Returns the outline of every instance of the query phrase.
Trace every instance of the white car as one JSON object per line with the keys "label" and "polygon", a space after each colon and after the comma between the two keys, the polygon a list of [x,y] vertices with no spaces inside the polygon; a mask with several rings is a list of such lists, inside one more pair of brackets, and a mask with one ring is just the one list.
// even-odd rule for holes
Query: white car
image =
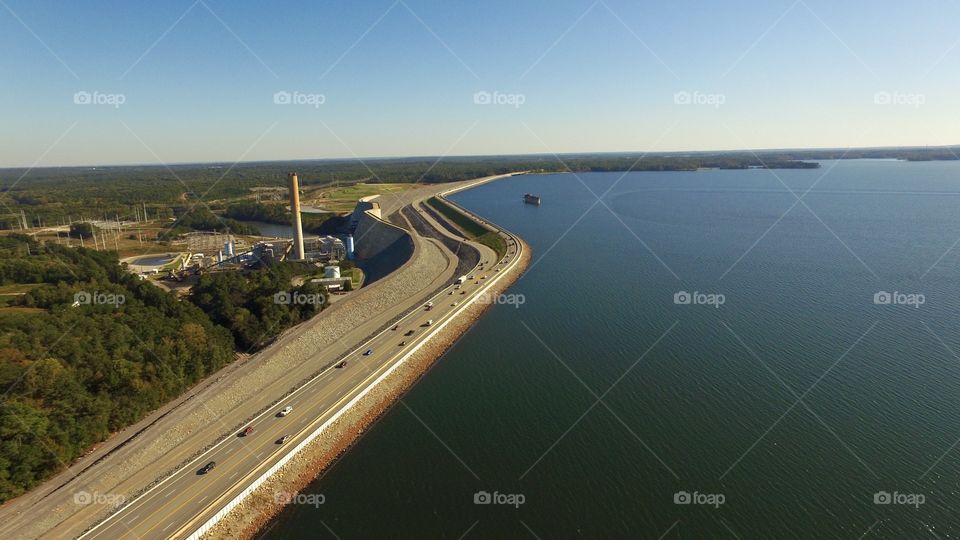
{"label": "white car", "polygon": [[287,416],[291,411],[292,413],[293,407],[291,406],[286,406],[285,408],[281,410],[278,414],[278,416],[283,417]]}

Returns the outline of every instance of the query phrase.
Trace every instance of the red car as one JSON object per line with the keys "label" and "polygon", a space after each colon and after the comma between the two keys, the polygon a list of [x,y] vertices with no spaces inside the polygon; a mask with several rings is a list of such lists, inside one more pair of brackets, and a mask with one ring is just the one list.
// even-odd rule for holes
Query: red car
{"label": "red car", "polygon": [[240,436],[246,437],[247,436],[251,435],[254,431],[254,430],[253,426],[248,426],[243,430],[241,431]]}
{"label": "red car", "polygon": [[342,368],[346,366],[348,361],[344,360],[340,362],[334,367],[338,368]]}

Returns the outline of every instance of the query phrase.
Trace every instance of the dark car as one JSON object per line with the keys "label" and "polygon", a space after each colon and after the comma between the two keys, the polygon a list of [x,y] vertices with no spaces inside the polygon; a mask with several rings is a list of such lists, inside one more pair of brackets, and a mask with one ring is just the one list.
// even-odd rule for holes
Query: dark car
{"label": "dark car", "polygon": [[347,361],[345,360],[342,361],[335,365],[336,368],[343,368],[347,365]]}
{"label": "dark car", "polygon": [[365,356],[370,356],[373,352],[373,350],[372,349],[368,349],[362,354]]}
{"label": "dark car", "polygon": [[208,463],[198,471],[198,474],[202,474],[200,475],[206,474],[211,471],[216,467],[216,462],[212,461]]}
{"label": "dark car", "polygon": [[413,335],[415,331],[413,330],[409,330],[403,335],[407,336],[411,336]]}
{"label": "dark car", "polygon": [[239,435],[243,437],[245,437],[251,435],[254,431],[254,430],[253,426],[248,426],[243,430],[241,431]]}

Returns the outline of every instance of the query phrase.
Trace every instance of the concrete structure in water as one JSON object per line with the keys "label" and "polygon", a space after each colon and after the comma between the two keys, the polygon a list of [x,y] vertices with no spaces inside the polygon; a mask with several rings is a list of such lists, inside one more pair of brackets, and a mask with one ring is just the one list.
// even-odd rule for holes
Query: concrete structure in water
{"label": "concrete structure in water", "polygon": [[296,260],[303,260],[305,255],[301,217],[301,209],[299,197],[299,187],[298,176],[296,172],[290,172],[288,176],[291,213],[292,217],[293,241],[293,255]]}

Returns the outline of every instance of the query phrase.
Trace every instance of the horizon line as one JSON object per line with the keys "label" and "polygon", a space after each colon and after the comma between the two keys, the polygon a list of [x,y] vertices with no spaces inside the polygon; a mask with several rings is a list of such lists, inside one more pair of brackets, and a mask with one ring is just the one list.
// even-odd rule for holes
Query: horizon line
{"label": "horizon line", "polygon": [[853,147],[746,148],[722,150],[715,149],[710,150],[614,151],[584,151],[553,153],[549,152],[505,154],[418,155],[389,155],[313,158],[293,158],[239,161],[219,160],[209,161],[151,162],[80,165],[54,165],[10,166],[0,167],[0,171],[29,171],[45,169],[87,169],[137,167],[171,167],[225,165],[236,166],[240,165],[297,162],[332,162],[336,161],[353,162],[397,160],[431,160],[440,161],[448,159],[544,157],[607,155],[614,156],[634,156],[644,154],[650,157],[672,156],[677,157],[686,155],[705,154],[709,155],[720,154],[788,152],[816,152],[839,151],[850,152],[858,150],[913,150],[960,149],[960,144],[945,145],[875,146]]}

